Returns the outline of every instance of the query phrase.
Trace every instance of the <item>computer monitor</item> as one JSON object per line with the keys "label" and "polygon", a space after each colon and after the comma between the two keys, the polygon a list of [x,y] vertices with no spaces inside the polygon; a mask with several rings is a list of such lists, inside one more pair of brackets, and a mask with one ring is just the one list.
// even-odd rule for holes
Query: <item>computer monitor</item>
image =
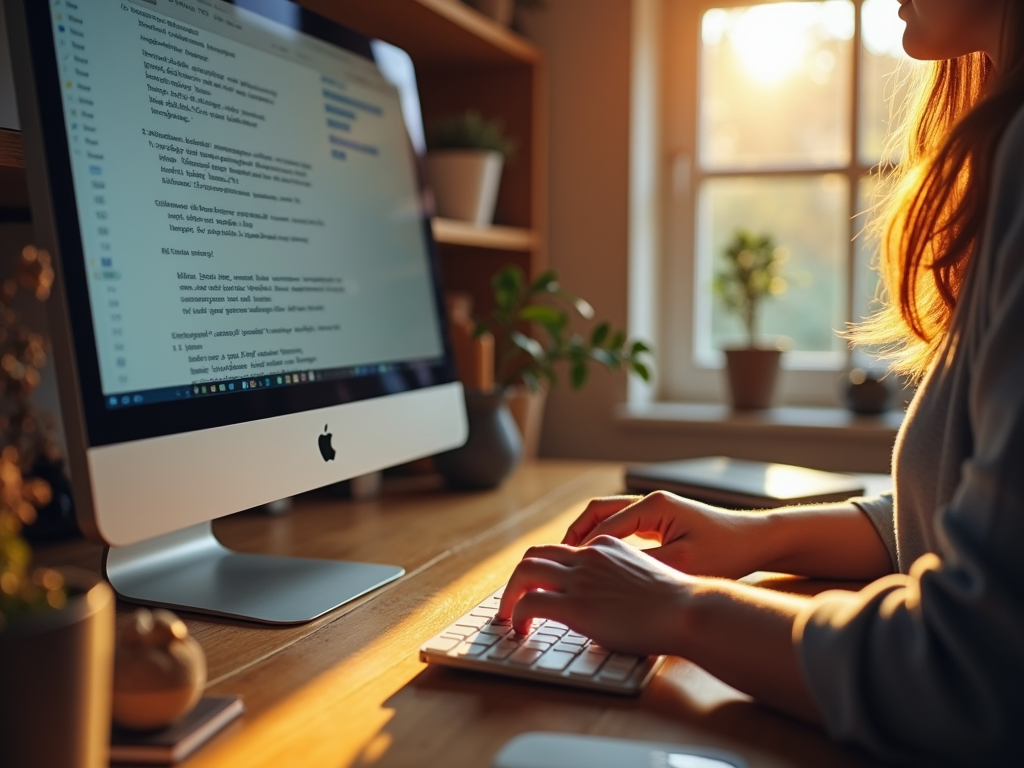
{"label": "computer monitor", "polygon": [[51,327],[78,516],[85,533],[106,543],[105,572],[118,593],[129,600],[284,624],[305,621],[401,575],[397,566],[255,556],[228,551],[212,536],[212,519],[463,444],[467,431],[462,390],[454,375],[433,242],[399,93],[374,63],[374,41],[282,0],[6,0],[34,220],[39,242],[57,256]]}

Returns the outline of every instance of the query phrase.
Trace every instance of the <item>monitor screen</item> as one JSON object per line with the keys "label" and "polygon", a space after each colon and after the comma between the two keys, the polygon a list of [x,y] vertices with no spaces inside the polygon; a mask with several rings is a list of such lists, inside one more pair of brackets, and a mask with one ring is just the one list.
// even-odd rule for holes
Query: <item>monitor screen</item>
{"label": "monitor screen", "polygon": [[[61,237],[68,283],[81,282],[76,322],[76,348],[84,368],[83,397],[92,444],[104,444],[321,406],[340,396],[355,400],[445,379],[445,355],[429,239],[397,89],[382,74],[358,38],[320,23],[321,38],[302,31],[303,11],[283,3],[82,2],[49,0],[72,196],[78,213],[77,238]],[[167,408],[140,421],[134,408],[189,400],[187,408]],[[261,397],[266,389],[298,388],[291,398]],[[131,409],[122,419],[108,412]]]}
{"label": "monitor screen", "polygon": [[[445,328],[439,273],[413,145],[404,116],[419,124],[415,93],[395,87],[395,71],[408,81],[412,68],[404,54],[282,0],[9,0],[8,7],[33,212],[40,243],[56,252],[58,285],[51,319],[77,500],[86,530],[109,544],[126,545],[361,473],[454,447],[466,439],[465,411]],[[373,52],[387,59],[383,75]]]}

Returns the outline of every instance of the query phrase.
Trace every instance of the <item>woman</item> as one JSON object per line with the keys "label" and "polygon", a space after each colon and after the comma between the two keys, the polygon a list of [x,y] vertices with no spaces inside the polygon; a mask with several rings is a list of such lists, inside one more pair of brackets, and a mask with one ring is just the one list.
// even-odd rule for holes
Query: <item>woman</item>
{"label": "woman", "polygon": [[[854,741],[883,757],[932,765],[1022,764],[1024,757],[1024,113],[1024,11],[1019,0],[900,0],[899,15],[907,24],[903,45],[912,57],[939,61],[909,133],[907,160],[889,199],[881,265],[893,306],[858,334],[863,341],[896,343],[897,365],[923,381],[898,440],[894,458],[895,495],[752,515],[718,509],[663,493],[595,500],[568,531],[562,544],[532,548],[512,574],[499,612],[523,632],[534,617],[552,618],[621,651],[682,655],[763,702],[824,726],[837,738]],[[784,595],[726,580],[757,570],[782,571],[816,577],[873,581],[861,592],[828,592],[812,598]],[[618,540],[633,533],[655,538],[660,546],[642,553]]]}

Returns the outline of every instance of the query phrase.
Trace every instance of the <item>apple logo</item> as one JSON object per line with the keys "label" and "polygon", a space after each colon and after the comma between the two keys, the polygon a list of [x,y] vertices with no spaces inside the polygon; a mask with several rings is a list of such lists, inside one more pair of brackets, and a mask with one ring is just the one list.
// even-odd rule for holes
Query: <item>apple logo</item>
{"label": "apple logo", "polygon": [[325,462],[335,460],[336,452],[331,443],[332,439],[332,434],[327,431],[328,427],[325,423],[324,433],[319,436],[318,441],[319,450]]}

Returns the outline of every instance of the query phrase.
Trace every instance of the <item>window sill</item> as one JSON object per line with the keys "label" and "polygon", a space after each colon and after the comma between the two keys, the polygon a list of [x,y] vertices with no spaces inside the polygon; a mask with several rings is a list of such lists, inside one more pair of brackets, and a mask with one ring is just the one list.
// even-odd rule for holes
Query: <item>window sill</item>
{"label": "window sill", "polygon": [[688,432],[742,433],[755,433],[759,436],[828,437],[879,439],[894,439],[902,423],[903,412],[891,410],[877,416],[856,415],[843,408],[784,406],[757,411],[736,411],[723,404],[669,402],[656,402],[643,404],[626,404],[619,406],[616,412],[616,421],[623,426],[670,431],[684,429]]}

